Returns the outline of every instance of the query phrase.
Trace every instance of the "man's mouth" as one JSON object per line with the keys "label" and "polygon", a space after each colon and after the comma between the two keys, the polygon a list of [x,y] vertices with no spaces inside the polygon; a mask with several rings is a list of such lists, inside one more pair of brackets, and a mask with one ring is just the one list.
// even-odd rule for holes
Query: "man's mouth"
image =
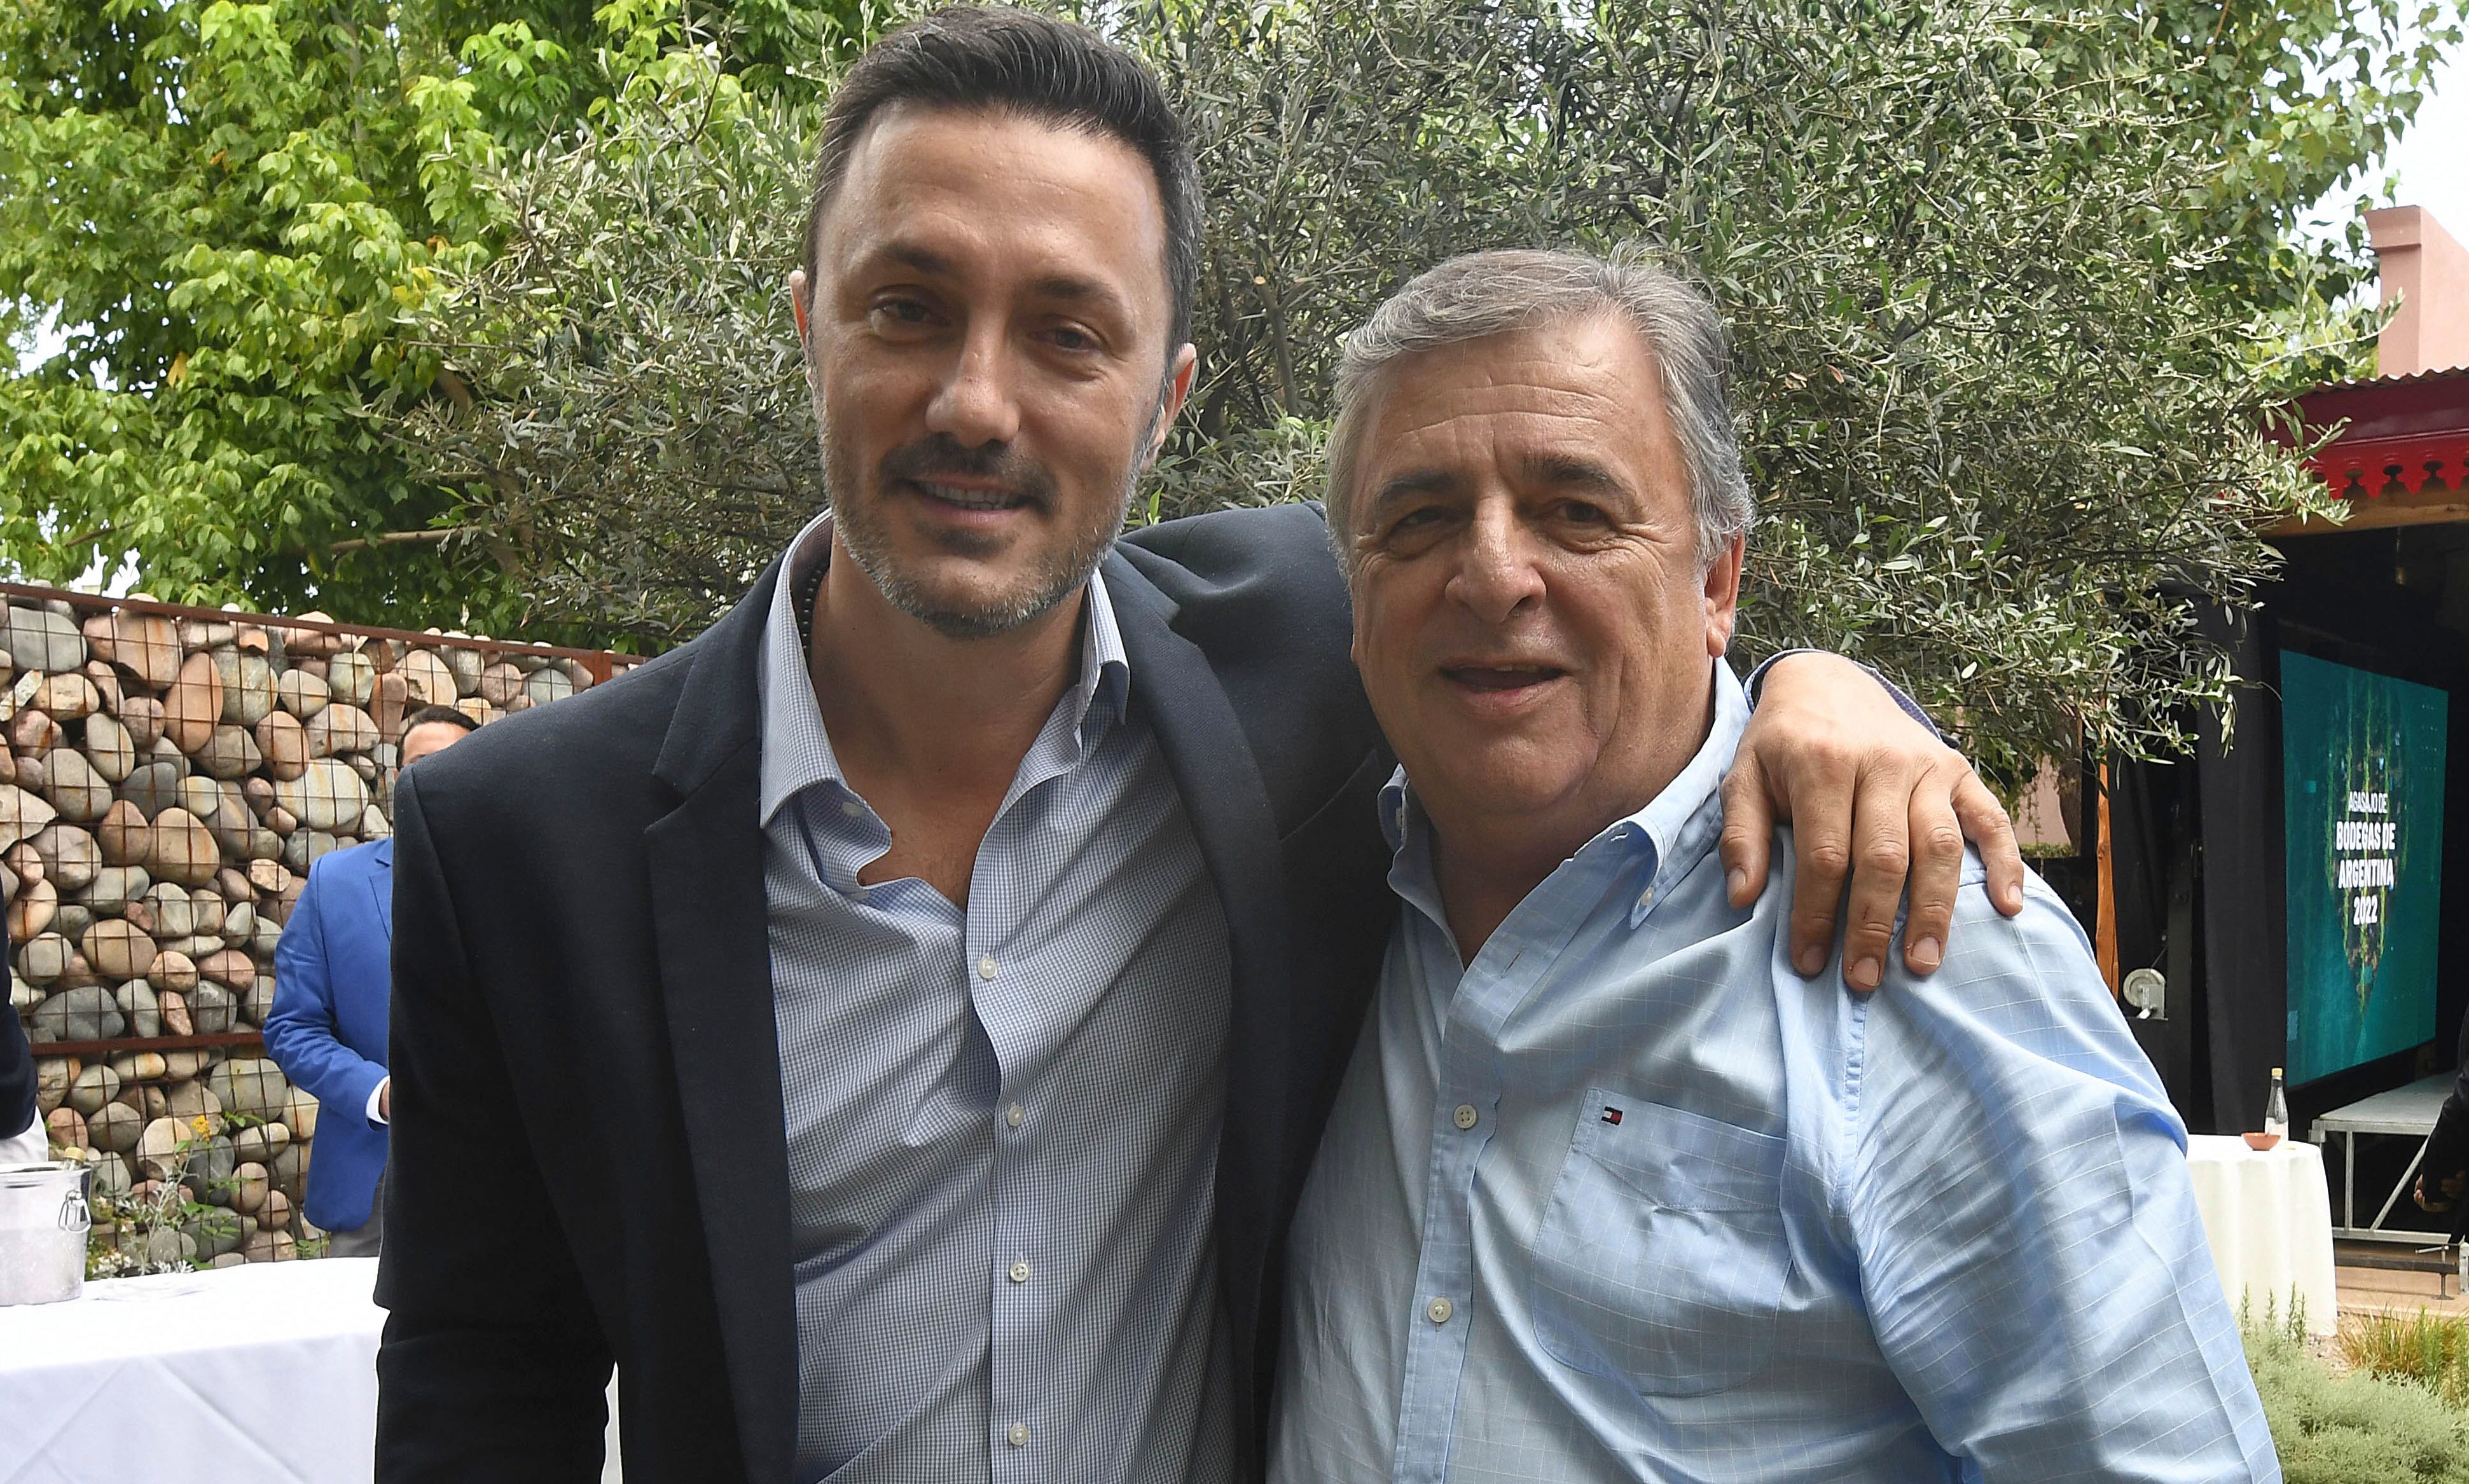
{"label": "man's mouth", "polygon": [[1540,685],[1564,676],[1568,672],[1558,667],[1539,664],[1513,664],[1492,665],[1467,664],[1442,666],[1441,674],[1452,683],[1469,690],[1486,693],[1510,693]]}
{"label": "man's mouth", "polygon": [[907,482],[911,488],[933,500],[963,511],[983,512],[1008,510],[1024,507],[1031,503],[1029,496],[1017,491],[970,487],[938,482],[929,479],[911,479]]}

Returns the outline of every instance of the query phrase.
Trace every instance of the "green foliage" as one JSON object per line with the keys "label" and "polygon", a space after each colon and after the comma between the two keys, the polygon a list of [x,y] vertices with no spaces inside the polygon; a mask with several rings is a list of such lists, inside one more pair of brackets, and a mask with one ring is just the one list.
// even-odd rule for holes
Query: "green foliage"
{"label": "green foliage", "polygon": [[[1806,641],[1864,656],[1905,682],[1994,768],[2095,742],[2139,749],[2180,741],[2190,704],[2224,698],[2227,671],[2189,628],[2198,602],[2244,603],[2273,559],[2257,532],[2318,500],[2289,453],[2263,437],[2264,410],[2292,387],[2354,368],[2359,244],[2302,245],[2292,225],[2371,157],[2414,106],[2432,51],[2456,30],[2439,13],[2405,47],[2397,0],[2340,0],[2253,13],[2191,3],[2103,11],[2005,0],[1770,0],[1722,9],[1690,0],[1341,0],[1305,7],[1180,3],[1089,13],[1153,60],[1193,121],[1211,214],[1197,328],[1203,378],[1137,519],[1314,494],[1336,339],[1406,277],[1453,252],[1499,243],[1650,244],[1695,268],[1735,326],[1741,419],[1764,521],[1754,537],[1742,656]],[[427,339],[469,381],[470,403],[405,402],[392,427],[409,458],[462,497],[451,519],[487,528],[545,610],[660,643],[705,624],[822,498],[784,293],[815,112],[800,100],[731,86],[710,58],[616,99],[581,132],[511,162],[491,185],[512,233],[500,258],[452,275]]]}
{"label": "green foliage", "polygon": [[2420,1382],[2360,1372],[2338,1377],[2308,1350],[2300,1323],[2246,1325],[2246,1350],[2287,1484],[2469,1484],[2469,1417]]}
{"label": "green foliage", "polygon": [[2456,1407],[2469,1407],[2469,1323],[2420,1310],[2411,1314],[2357,1315],[2344,1322],[2338,1339],[2342,1358],[2358,1369],[2388,1379],[2412,1381],[2435,1392]]}
{"label": "green foliage", "polygon": [[24,0],[0,11],[0,331],[47,317],[66,333],[65,353],[35,366],[0,351],[0,564],[53,582],[133,558],[143,584],[166,599],[329,609],[396,623],[520,624],[528,614],[515,571],[433,483],[414,478],[379,428],[375,409],[433,396],[439,359],[404,332],[448,274],[483,263],[505,227],[503,198],[485,187],[506,153],[534,147],[698,40],[734,79],[796,97],[814,92],[796,68],[816,54],[821,9],[800,0],[686,5],[679,0]]}

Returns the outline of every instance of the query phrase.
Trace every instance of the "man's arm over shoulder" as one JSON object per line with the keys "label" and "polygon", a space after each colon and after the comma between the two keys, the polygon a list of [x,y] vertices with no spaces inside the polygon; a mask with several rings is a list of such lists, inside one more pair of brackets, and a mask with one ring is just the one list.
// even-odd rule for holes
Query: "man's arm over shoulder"
{"label": "man's arm over shoulder", "polygon": [[381,1351],[377,1478],[384,1484],[596,1479],[599,1473],[611,1358],[535,1163],[485,994],[470,971],[450,879],[412,777],[399,785],[395,862],[394,987],[390,1044],[394,1080],[387,1225],[379,1298],[390,1312]]}
{"label": "man's arm over shoulder", "polygon": [[305,1087],[328,1108],[356,1112],[367,1107],[386,1070],[342,1042],[336,1033],[337,1019],[326,947],[325,901],[334,886],[333,856],[315,862],[277,943],[274,960],[276,993],[264,1027],[267,1052],[293,1083]]}
{"label": "man's arm over shoulder", "polygon": [[2022,914],[2009,921],[1991,909],[1975,860],[1960,892],[1946,968],[1928,980],[1906,975],[1844,1014],[1864,1017],[1852,1141],[1837,1194],[1857,1246],[1871,1317],[1887,1358],[1943,1447],[1974,1462],[1990,1484],[2061,1477],[2162,1481],[2276,1479],[2279,1473],[2232,1314],[2220,1289],[2185,1167],[2182,1127],[2099,976],[2081,930],[2042,882],[2031,879]]}

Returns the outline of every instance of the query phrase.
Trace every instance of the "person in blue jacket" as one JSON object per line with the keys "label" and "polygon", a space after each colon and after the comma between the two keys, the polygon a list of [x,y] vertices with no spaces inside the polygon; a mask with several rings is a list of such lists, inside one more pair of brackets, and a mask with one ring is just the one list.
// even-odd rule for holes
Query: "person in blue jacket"
{"label": "person in blue jacket", "polygon": [[[275,998],[264,1028],[267,1052],[293,1084],[306,1087],[321,1104],[304,1206],[307,1221],[329,1233],[328,1256],[380,1255],[391,1084],[387,1070],[394,841],[387,838],[331,853],[315,861],[275,949]],[[474,719],[448,706],[427,706],[406,718],[401,744],[401,767],[452,744],[476,727]]]}

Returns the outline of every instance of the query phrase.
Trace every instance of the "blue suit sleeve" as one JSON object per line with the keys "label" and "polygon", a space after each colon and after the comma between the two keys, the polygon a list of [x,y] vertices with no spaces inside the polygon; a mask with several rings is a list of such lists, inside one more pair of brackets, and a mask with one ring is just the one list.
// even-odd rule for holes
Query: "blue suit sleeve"
{"label": "blue suit sleeve", "polygon": [[339,1040],[324,932],[323,896],[329,874],[313,868],[277,944],[274,956],[276,991],[264,1029],[267,1051],[291,1082],[307,1088],[325,1107],[325,1116],[365,1117],[369,1099],[388,1072]]}
{"label": "blue suit sleeve", "polygon": [[1903,971],[1853,1014],[1865,1016],[1855,1134],[1840,1191],[1878,1338],[1887,1359],[1942,1446],[1970,1462],[1988,1484],[2060,1478],[2149,1481],[2278,1480],[2274,1451],[2200,1220],[2184,1157],[2184,1130],[2099,977],[2081,929],[2035,877],[2021,916],[2006,921],[1989,905],[1975,861],[1960,893],[1949,961],[1935,977],[1916,980]]}

